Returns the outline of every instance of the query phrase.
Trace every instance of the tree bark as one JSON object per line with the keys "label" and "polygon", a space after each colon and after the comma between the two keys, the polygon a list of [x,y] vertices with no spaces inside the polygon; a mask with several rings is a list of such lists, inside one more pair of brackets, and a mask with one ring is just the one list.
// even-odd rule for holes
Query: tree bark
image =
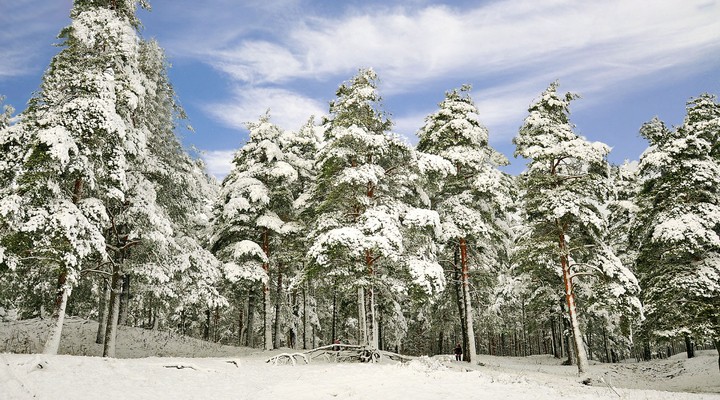
{"label": "tree bark", "polygon": [[477,354],[476,351],[471,300],[468,265],[467,258],[467,245],[465,239],[461,237],[460,242],[460,252],[462,275],[462,282],[464,303],[466,326],[466,331],[468,346],[466,361],[473,363]]}
{"label": "tree bark", "polygon": [[[53,327],[44,347],[43,353],[52,355],[57,354],[61,337],[64,321],[68,298],[73,290],[67,282],[67,270],[65,266],[61,266],[58,277],[57,289],[57,293],[55,301],[55,308],[53,312]],[[72,201],[76,206],[82,198],[84,186],[84,181],[79,178],[74,181],[72,199]]]}
{"label": "tree bark", "polygon": [[464,299],[461,276],[460,257],[460,253],[459,246],[455,246],[453,258],[454,276],[456,303],[457,303],[460,322],[463,353],[468,353],[468,344],[466,332]]}
{"label": "tree bark", "polygon": [[107,279],[103,279],[103,290],[101,294],[99,307],[98,328],[96,336],[96,344],[104,344],[105,333],[107,325],[110,301],[110,284]]}
{"label": "tree bark", "polygon": [[684,337],[686,347],[687,357],[691,358],[695,357],[695,345],[692,340],[690,336],[686,333]]}
{"label": "tree bark", "polygon": [[573,339],[575,354],[577,358],[578,374],[586,374],[588,367],[587,355],[583,343],[583,337],[580,329],[575,302],[570,267],[568,260],[564,232],[560,231],[559,238],[560,259],[563,276],[563,280],[565,292],[565,299],[568,307],[567,311],[569,316],[573,335]]}
{"label": "tree bark", "polygon": [[120,303],[120,297],[122,289],[122,278],[120,274],[119,267],[115,265],[113,271],[110,300],[110,311],[108,315],[108,321],[106,329],[103,351],[103,357],[115,357],[116,338],[117,334]]}
{"label": "tree bark", "polygon": [[366,313],[365,297],[364,292],[364,288],[358,287],[358,327],[358,345],[368,345],[368,335]]}
{"label": "tree bark", "polygon": [[208,341],[210,340],[210,335],[211,315],[211,311],[208,307],[205,311],[205,320],[203,328],[203,340]]}
{"label": "tree bark", "polygon": [[330,339],[334,342],[337,338],[338,340],[337,333],[336,321],[337,317],[337,289],[333,283],[333,292],[332,319],[331,334],[332,338]]}
{"label": "tree bark", "polygon": [[267,276],[267,281],[263,281],[263,310],[264,326],[264,350],[271,350],[273,345],[272,340],[271,312],[269,280],[270,280],[269,269],[269,260],[270,255],[269,240],[269,234],[268,229],[264,229],[263,234],[263,250],[268,260],[268,262],[263,263],[263,268]]}
{"label": "tree bark", "polygon": [[281,314],[282,292],[282,269],[279,263],[277,267],[278,272],[275,305],[274,337],[274,348],[281,348]]}
{"label": "tree bark", "polygon": [[58,352],[64,322],[66,306],[67,306],[67,301],[72,289],[66,284],[63,285],[58,296],[56,308],[52,318],[53,323],[53,327],[44,346],[43,354],[52,355],[56,355]]}
{"label": "tree bark", "polygon": [[251,348],[255,347],[254,327],[255,317],[255,304],[256,296],[255,291],[251,289],[248,295],[248,305],[247,316],[246,339],[246,345]]}
{"label": "tree bark", "polygon": [[122,280],[122,290],[120,298],[120,309],[118,321],[118,325],[127,325],[128,313],[130,297],[130,274],[124,274]]}

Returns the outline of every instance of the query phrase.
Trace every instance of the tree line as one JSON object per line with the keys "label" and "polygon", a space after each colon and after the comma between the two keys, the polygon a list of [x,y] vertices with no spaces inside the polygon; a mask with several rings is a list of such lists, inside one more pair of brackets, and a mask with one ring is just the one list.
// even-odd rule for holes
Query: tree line
{"label": "tree line", "polygon": [[416,147],[392,132],[392,122],[383,108],[375,71],[364,68],[338,89],[326,116],[314,117],[297,130],[281,130],[267,113],[248,125],[249,139],[234,155],[233,168],[221,184],[208,176],[201,162],[187,154],[176,134],[186,118],[167,75],[168,64],[160,45],[139,35],[136,8],[146,2],[75,0],[71,14],[72,24],[59,33],[64,45],[43,76],[41,87],[16,119],[8,105],[0,118],[0,305],[6,319],[52,316],[53,325],[44,351],[57,353],[65,314],[99,320],[97,342],[104,344],[103,356],[113,356],[118,325],[168,329],[214,341],[261,348],[312,348],[339,340],[410,354],[442,354],[461,342],[468,362],[479,353],[502,355],[554,354],[586,371],[589,359],[608,362],[666,356],[684,347],[690,357],[697,345],[720,347],[720,212],[718,208],[720,107],[712,94],[690,99],[683,125],[670,128],[654,118],[639,130],[650,145],[637,162],[614,166],[606,162],[610,147],[577,135],[570,120],[570,104],[577,96],[559,92],[555,81],[534,101],[513,142],[528,166],[516,177],[500,171],[509,160],[491,147],[467,85],[449,92],[419,130]]}

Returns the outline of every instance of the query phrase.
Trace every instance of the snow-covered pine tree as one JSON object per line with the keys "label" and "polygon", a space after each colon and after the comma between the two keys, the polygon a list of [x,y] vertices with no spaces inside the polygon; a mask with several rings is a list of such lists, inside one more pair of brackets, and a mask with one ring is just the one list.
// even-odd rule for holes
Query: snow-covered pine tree
{"label": "snow-covered pine tree", "polygon": [[298,230],[299,225],[288,217],[293,215],[294,194],[291,189],[298,178],[298,171],[287,161],[288,155],[283,149],[282,132],[280,128],[270,122],[269,114],[265,114],[258,122],[247,124],[251,134],[248,141],[236,154],[234,160],[234,168],[222,183],[214,222],[213,249],[225,262],[243,263],[250,270],[236,274],[258,277],[255,267],[259,261],[263,269],[264,348],[269,351],[275,344],[273,340],[271,296],[270,292],[271,266],[278,268],[276,252],[279,248],[283,237]]}
{"label": "snow-covered pine tree", "polygon": [[321,145],[323,136],[323,128],[315,124],[315,117],[311,117],[297,132],[286,131],[283,137],[283,147],[286,153],[288,163],[298,171],[298,178],[290,188],[294,198],[292,219],[299,223],[299,229],[287,238],[283,247],[285,256],[290,267],[288,285],[291,290],[290,302],[288,310],[292,315],[289,319],[291,343],[306,350],[314,340],[312,333],[315,328],[319,328],[316,307],[316,300],[312,295],[314,282],[306,279],[306,252],[310,245],[309,227],[314,219],[312,192],[317,173],[315,166],[315,157]]}
{"label": "snow-covered pine tree", "polygon": [[639,249],[636,267],[643,290],[643,300],[646,307],[645,332],[655,337],[685,336],[689,358],[693,353],[692,336],[713,339],[717,347],[720,335],[720,186],[720,107],[713,95],[704,94],[688,102],[686,116],[682,125],[670,130],[656,118],[642,126],[641,134],[651,145],[641,157],[640,170],[642,187],[638,203],[640,209],[633,237]]}
{"label": "snow-covered pine tree", "polygon": [[[57,322],[46,347],[47,352],[56,352],[67,298],[82,272],[102,272],[110,266],[113,280],[109,322],[105,337],[104,355],[113,356],[116,324],[120,314],[121,296],[128,297],[122,283],[129,284],[129,274],[141,275],[170,258],[171,250],[189,253],[201,250],[184,239],[177,244],[175,238],[188,238],[187,231],[180,230],[199,205],[191,193],[172,197],[171,189],[202,187],[194,177],[186,178],[188,185],[164,182],[159,171],[166,167],[165,177],[183,173],[201,175],[198,165],[183,153],[177,139],[173,141],[175,100],[166,76],[163,57],[157,44],[140,40],[137,30],[136,5],[147,3],[131,0],[85,1],[77,0],[71,12],[72,24],[61,32],[65,47],[53,60],[43,79],[41,90],[21,116],[20,122],[4,132],[0,141],[13,159],[12,173],[6,173],[10,164],[3,161],[3,190],[9,190],[2,208],[12,232],[2,238],[3,243],[11,243],[26,281],[49,281],[48,273],[58,273]],[[206,266],[213,257],[205,254],[198,263]]]}
{"label": "snow-covered pine tree", "polygon": [[40,92],[33,98],[8,141],[20,143],[24,154],[13,195],[3,199],[14,203],[9,209],[13,210],[17,231],[25,245],[34,248],[32,255],[24,258],[37,260],[31,268],[51,268],[59,275],[56,308],[57,322],[45,349],[51,354],[57,350],[67,298],[85,262],[92,258],[97,262],[105,257],[106,242],[101,234],[113,217],[106,212],[107,201],[125,202],[125,192],[129,184],[126,173],[129,159],[141,153],[145,144],[144,134],[133,126],[132,114],[145,93],[138,72],[138,54],[139,42],[136,29],[138,22],[135,16],[136,1],[85,1],[77,0],[71,12],[72,25],[62,30],[63,50],[54,58],[44,76]]}
{"label": "snow-covered pine tree", "polygon": [[[150,219],[156,221],[167,221],[171,228],[171,235],[164,236],[150,224],[143,225],[144,242],[133,254],[134,267],[129,271],[135,282],[133,299],[138,308],[150,308],[155,316],[152,326],[160,323],[175,311],[175,318],[180,313],[194,308],[195,314],[206,314],[206,310],[215,310],[228,304],[219,293],[216,287],[221,277],[221,263],[202,246],[206,240],[212,204],[217,194],[217,183],[207,175],[202,162],[191,158],[183,148],[175,132],[179,123],[186,117],[167,76],[168,65],[163,50],[154,40],[141,42],[140,59],[146,93],[144,104],[136,113],[136,121],[147,133],[147,156],[135,168],[154,189],[154,201],[160,212]],[[127,307],[122,309],[127,313]]]}
{"label": "snow-covered pine tree", "polygon": [[600,275],[617,283],[615,295],[633,294],[638,290],[634,276],[620,261],[606,242],[605,204],[608,188],[608,168],[606,157],[609,147],[599,142],[591,143],[576,134],[569,120],[569,103],[578,96],[569,93],[559,96],[556,81],[529,107],[529,114],[513,141],[516,146],[515,155],[528,159],[527,169],[520,176],[523,193],[522,205],[530,227],[528,234],[519,239],[520,254],[536,260],[536,268],[547,269],[562,277],[563,292],[572,331],[579,374],[586,374],[588,363],[576,303],[577,278],[586,275]]}
{"label": "snow-covered pine tree", "polygon": [[313,263],[308,272],[310,276],[323,276],[332,282],[333,288],[354,288],[357,292],[357,342],[377,348],[380,342],[378,325],[377,288],[384,294],[380,300],[390,305],[398,302],[396,295],[401,294],[412,285],[419,285],[433,291],[445,285],[441,269],[434,256],[418,237],[412,239],[413,233],[426,234],[439,230],[437,214],[422,207],[419,189],[418,160],[411,148],[396,137],[388,133],[391,123],[380,109],[380,97],[377,92],[377,77],[373,69],[362,69],[351,81],[338,87],[337,97],[330,105],[330,114],[325,123],[325,143],[317,156],[318,176],[313,198],[320,200],[315,208],[316,217],[311,237],[315,240],[308,253]]}
{"label": "snow-covered pine tree", "polygon": [[0,129],[4,129],[9,127],[11,117],[15,110],[11,105],[3,105],[4,100],[6,96],[0,95],[0,105],[2,105],[2,111],[0,114]]}
{"label": "snow-covered pine tree", "polygon": [[425,124],[419,131],[418,150],[432,156],[438,157],[452,168],[446,178],[441,174],[435,179],[429,191],[433,209],[438,212],[443,229],[443,239],[450,253],[446,257],[452,259],[456,277],[455,282],[459,287],[458,306],[461,316],[466,361],[473,362],[476,355],[472,299],[472,292],[480,292],[482,288],[471,288],[471,271],[484,272],[486,276],[496,276],[498,265],[505,263],[510,237],[506,212],[511,203],[510,194],[512,180],[496,168],[507,163],[506,158],[489,146],[487,129],[477,120],[478,110],[469,94],[470,86],[466,86],[447,92],[437,111],[427,117]]}

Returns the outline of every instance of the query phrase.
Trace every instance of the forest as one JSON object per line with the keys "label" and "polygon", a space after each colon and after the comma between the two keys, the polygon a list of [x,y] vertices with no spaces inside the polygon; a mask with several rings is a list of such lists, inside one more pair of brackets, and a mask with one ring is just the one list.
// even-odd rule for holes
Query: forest
{"label": "forest", "polygon": [[311,349],[337,341],[411,355],[448,354],[460,342],[466,361],[474,362],[477,354],[512,356],[551,354],[585,372],[591,360],[609,363],[630,359],[647,360],[720,347],[720,106],[715,95],[704,93],[688,100],[685,119],[679,126],[668,126],[654,117],[638,130],[649,145],[638,161],[609,165],[609,145],[588,140],[575,132],[569,112],[576,95],[562,92],[554,81],[534,100],[513,141],[517,158],[527,166],[517,177],[503,172],[508,158],[492,148],[467,85],[449,91],[418,132],[416,146],[392,131],[393,123],[378,90],[379,78],[373,68],[363,68],[339,86],[325,116],[312,116],[294,131],[275,126],[270,111],[247,124],[248,140],[236,151],[231,172],[220,182],[208,175],[202,162],[183,147],[178,134],[188,123],[168,76],[169,63],[160,44],[140,36],[136,0],[74,0],[70,25],[60,32],[62,46],[45,71],[40,88],[19,114],[8,104],[0,115],[0,322],[37,318],[53,320],[44,353],[56,354],[66,315],[99,321],[96,341],[103,344],[103,356],[114,357],[118,325],[167,330],[213,342],[266,349]]}

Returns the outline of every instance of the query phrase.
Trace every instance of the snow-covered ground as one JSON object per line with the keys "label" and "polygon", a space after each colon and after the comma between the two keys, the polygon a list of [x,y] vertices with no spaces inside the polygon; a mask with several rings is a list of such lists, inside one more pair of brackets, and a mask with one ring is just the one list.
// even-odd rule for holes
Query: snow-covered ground
{"label": "snow-covered ground", "polygon": [[[403,364],[385,360],[379,364],[337,363],[321,358],[313,359],[310,364],[276,365],[264,362],[271,356],[278,353],[216,345],[182,337],[138,329],[122,328],[118,340],[118,356],[130,358],[108,359],[90,355],[99,355],[99,346],[93,343],[95,323],[71,318],[66,327],[60,352],[84,355],[49,355],[0,353],[0,399],[253,399],[461,399],[531,399],[535,400],[565,398],[582,399],[720,399],[720,373],[717,368],[717,352],[702,350],[697,358],[688,360],[681,354],[669,359],[644,363],[600,364],[591,365],[592,386],[583,385],[575,375],[576,367],[560,365],[560,361],[546,356],[515,358],[480,356],[479,365],[472,367],[466,363],[449,361],[449,357],[419,358]],[[0,350],[36,350],[44,334],[39,331],[43,324],[36,321],[0,324]],[[147,357],[153,353],[164,357]]]}

